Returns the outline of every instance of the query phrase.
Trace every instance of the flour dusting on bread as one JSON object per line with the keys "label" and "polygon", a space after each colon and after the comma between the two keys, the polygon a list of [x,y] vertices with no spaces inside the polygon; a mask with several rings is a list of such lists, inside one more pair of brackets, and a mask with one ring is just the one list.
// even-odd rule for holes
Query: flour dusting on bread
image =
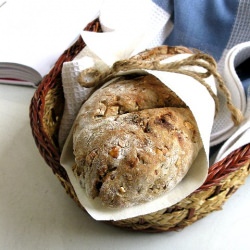
{"label": "flour dusting on bread", "polygon": [[116,208],[123,207],[129,207],[149,201],[173,189],[183,178],[191,166],[202,146],[200,135],[194,118],[190,110],[180,98],[153,75],[133,75],[119,77],[110,84],[97,90],[93,94],[83,105],[76,119],[73,135],[73,145],[76,164],[73,171],[90,199],[99,198],[104,206]]}

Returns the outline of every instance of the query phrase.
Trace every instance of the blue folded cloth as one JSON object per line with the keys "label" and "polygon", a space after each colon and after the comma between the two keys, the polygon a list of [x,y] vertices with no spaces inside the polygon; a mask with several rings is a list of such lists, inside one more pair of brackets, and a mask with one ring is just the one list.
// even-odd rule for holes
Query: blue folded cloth
{"label": "blue folded cloth", "polygon": [[171,15],[171,19],[173,23],[173,28],[170,34],[165,40],[165,44],[172,45],[181,45],[196,48],[210,54],[221,64],[223,64],[223,60],[228,50],[230,50],[233,46],[246,41],[250,41],[250,0],[193,0],[153,0],[158,6]]}

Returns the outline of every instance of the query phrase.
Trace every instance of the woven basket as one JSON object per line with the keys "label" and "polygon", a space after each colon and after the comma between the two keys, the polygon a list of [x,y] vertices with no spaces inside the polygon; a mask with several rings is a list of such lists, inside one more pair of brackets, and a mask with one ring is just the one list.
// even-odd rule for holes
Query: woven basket
{"label": "woven basket", "polygon": [[[140,231],[157,232],[177,230],[189,225],[213,211],[221,209],[224,203],[244,182],[249,173],[250,155],[250,143],[232,153],[224,159],[210,167],[207,179],[202,186],[180,202],[172,206],[154,213],[129,219],[117,221],[110,221],[109,223],[117,226]],[[61,71],[63,63],[71,60],[84,48],[85,44],[80,36],[79,39],[67,50],[62,54],[50,72],[43,78],[31,101],[30,108],[30,122],[34,138],[37,146],[42,156],[59,180],[66,191],[82,209],[84,209],[81,205],[70,182],[66,172],[60,164],[60,152],[58,144],[58,131],[64,107],[64,100],[61,77]],[[87,25],[86,30],[97,32],[101,32],[99,21],[96,20]]]}

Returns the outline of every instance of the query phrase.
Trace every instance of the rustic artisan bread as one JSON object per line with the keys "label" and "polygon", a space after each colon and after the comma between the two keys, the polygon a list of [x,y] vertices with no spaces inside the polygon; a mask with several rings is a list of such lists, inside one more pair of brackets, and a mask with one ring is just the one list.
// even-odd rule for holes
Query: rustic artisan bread
{"label": "rustic artisan bread", "polygon": [[128,207],[148,201],[172,189],[184,177],[198,153],[202,145],[198,129],[192,113],[182,100],[153,75],[134,75],[120,77],[111,83],[97,90],[83,105],[76,119],[73,132],[73,144],[76,164],[73,169],[74,172],[89,198],[93,199],[98,197],[104,206],[113,207]]}

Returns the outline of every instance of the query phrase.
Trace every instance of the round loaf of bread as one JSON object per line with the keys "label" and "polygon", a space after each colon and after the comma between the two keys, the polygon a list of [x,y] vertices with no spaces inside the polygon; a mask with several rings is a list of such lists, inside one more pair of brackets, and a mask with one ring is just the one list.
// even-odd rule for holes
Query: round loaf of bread
{"label": "round loaf of bread", "polygon": [[173,189],[185,176],[202,146],[200,135],[194,118],[190,110],[178,96],[153,75],[130,75],[118,77],[110,83],[95,91],[92,95],[82,106],[75,122],[73,133],[73,146],[76,164],[73,169],[74,173],[90,199],[99,198],[104,206],[115,208],[129,207],[149,201]]}

